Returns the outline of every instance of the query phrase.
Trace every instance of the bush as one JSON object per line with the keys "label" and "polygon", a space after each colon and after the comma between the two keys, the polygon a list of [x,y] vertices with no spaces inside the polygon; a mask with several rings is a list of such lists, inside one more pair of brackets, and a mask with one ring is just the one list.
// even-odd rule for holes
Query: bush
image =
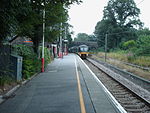
{"label": "bush", "polygon": [[[20,45],[18,46],[14,46],[13,48],[16,54],[17,54],[23,57],[23,68],[22,72],[24,73],[22,73],[24,78],[27,79],[29,78],[36,73],[41,71],[41,58],[38,58],[37,54],[34,53],[33,48],[29,46]],[[51,59],[50,58],[50,52],[48,48],[44,48],[44,55],[45,61],[44,65],[45,63],[44,67],[46,68],[47,64],[50,63]],[[42,54],[42,47],[40,47],[40,54]]]}
{"label": "bush", "polygon": [[134,48],[136,46],[136,42],[134,40],[130,40],[128,41],[123,43],[122,46],[124,50],[125,48],[125,50]]}
{"label": "bush", "polygon": [[22,69],[23,78],[27,79],[29,78],[34,74],[40,71],[41,67],[41,60],[37,58],[39,57],[34,53],[34,52],[32,47],[21,45],[17,45],[19,46],[14,46],[13,48],[15,51],[15,53],[23,57],[23,69],[22,67],[23,71]]}
{"label": "bush", "polygon": [[[50,64],[51,58],[50,54],[51,56],[50,51],[48,48],[44,48],[44,67],[46,67],[49,62]],[[42,47],[40,47],[40,56],[42,56]]]}
{"label": "bush", "polygon": [[38,72],[40,72],[40,69],[41,65],[40,61],[37,57],[33,56],[33,58],[28,58],[23,60],[23,77],[26,79],[30,78],[32,75]]}
{"label": "bush", "polygon": [[50,58],[50,52],[48,48],[44,48],[44,52],[45,64],[45,68],[49,62],[50,64],[51,59]]}
{"label": "bush", "polygon": [[136,55],[141,56],[150,56],[150,35],[141,35],[137,41],[136,43],[137,47],[137,50],[135,51],[136,53]]}

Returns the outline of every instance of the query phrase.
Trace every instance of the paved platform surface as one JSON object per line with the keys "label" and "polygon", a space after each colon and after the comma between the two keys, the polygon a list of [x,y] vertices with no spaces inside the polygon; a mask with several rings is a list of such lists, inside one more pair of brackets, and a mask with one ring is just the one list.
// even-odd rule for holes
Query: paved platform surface
{"label": "paved platform surface", "polygon": [[79,58],[79,57],[73,54],[69,54],[68,56],[64,56],[64,58],[62,59],[56,59],[50,64],[48,66],[45,72],[41,73],[26,84],[18,89],[15,93],[14,97],[10,98],[0,105],[0,113],[119,113],[120,111],[108,96],[102,87],[93,76],[89,70],[85,65]]}

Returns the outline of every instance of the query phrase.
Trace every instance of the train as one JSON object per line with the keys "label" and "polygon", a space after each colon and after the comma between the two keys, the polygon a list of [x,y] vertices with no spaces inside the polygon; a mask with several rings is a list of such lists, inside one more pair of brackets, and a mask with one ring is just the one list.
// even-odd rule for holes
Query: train
{"label": "train", "polygon": [[79,55],[82,59],[86,59],[89,54],[89,47],[86,45],[82,45],[78,46],[75,46],[70,48],[69,50],[71,53],[75,53]]}

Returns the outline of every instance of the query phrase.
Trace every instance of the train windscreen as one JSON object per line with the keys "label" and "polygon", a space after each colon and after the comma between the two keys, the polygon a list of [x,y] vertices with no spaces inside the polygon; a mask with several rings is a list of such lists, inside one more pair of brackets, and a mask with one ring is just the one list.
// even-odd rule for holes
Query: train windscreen
{"label": "train windscreen", "polygon": [[85,52],[89,51],[88,50],[88,47],[82,47],[81,46],[80,51]]}

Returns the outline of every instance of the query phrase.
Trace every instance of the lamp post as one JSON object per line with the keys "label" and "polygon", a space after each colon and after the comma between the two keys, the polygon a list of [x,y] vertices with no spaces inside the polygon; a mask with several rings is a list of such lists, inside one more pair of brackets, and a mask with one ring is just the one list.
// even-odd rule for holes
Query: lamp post
{"label": "lamp post", "polygon": [[42,60],[42,65],[41,72],[44,72],[44,44],[45,34],[44,36],[45,32],[45,1],[44,3],[43,16],[43,35],[42,48],[42,57],[41,62]]}

